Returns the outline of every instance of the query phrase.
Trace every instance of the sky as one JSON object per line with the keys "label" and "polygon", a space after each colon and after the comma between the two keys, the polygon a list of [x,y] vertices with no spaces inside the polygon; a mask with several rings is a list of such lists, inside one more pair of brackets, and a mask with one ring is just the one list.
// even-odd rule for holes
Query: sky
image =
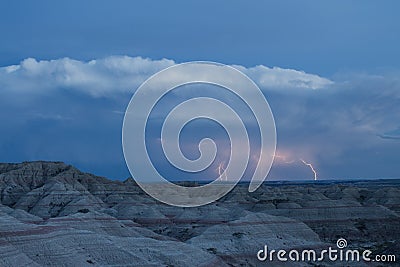
{"label": "sky", "polygon": [[[130,99],[141,83],[157,72],[174,64],[196,60],[214,61],[233,66],[248,75],[260,88],[270,105],[275,119],[277,132],[277,151],[276,158],[268,178],[272,180],[314,179],[313,172],[302,160],[313,165],[320,179],[372,178],[400,177],[400,32],[399,1],[389,1],[230,1],[37,1],[1,1],[0,9],[0,162],[15,162],[38,160],[64,161],[85,171],[115,179],[124,179],[129,176],[122,152],[121,137],[123,116]],[[182,146],[189,157],[196,157],[196,144],[203,136],[198,132],[205,129],[220,142],[223,149],[227,147],[224,133],[217,125],[200,121],[189,126],[182,134]],[[159,171],[173,179],[185,179],[182,173],[177,173],[164,161],[159,145],[149,150]],[[165,105],[190,98],[198,93],[223,94],[218,88],[189,88],[186,93],[175,93]],[[157,140],[157,117],[149,127],[149,140]],[[208,178],[217,174],[215,162],[204,175]],[[249,132],[254,133],[254,126],[249,126]],[[257,141],[252,141],[253,146],[257,147]]]}

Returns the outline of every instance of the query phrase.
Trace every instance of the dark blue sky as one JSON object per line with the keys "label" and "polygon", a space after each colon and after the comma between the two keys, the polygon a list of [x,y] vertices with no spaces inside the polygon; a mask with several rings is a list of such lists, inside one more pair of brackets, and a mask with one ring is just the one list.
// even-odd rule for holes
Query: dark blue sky
{"label": "dark blue sky", "polygon": [[[277,122],[279,158],[273,168],[271,177],[277,179],[306,179],[313,175],[298,159],[302,157],[316,165],[320,178],[373,177],[400,177],[400,61],[400,22],[398,1],[292,1],[136,1],[50,1],[4,1],[0,3],[0,121],[0,161],[5,162],[43,159],[48,160],[60,160],[74,164],[86,171],[114,178],[124,178],[129,175],[123,160],[120,137],[124,110],[137,86],[153,73],[174,63],[196,60],[207,60],[240,66],[260,86],[271,105]],[[133,59],[138,56],[146,59]]]}
{"label": "dark blue sky", "polygon": [[76,59],[87,60],[117,54],[147,57],[154,59],[169,58],[179,62],[194,60],[207,60],[247,66],[264,65],[298,69],[313,73],[330,76],[338,72],[351,70],[364,71],[375,71],[381,68],[398,68],[400,55],[398,45],[400,40],[398,11],[400,7],[398,1],[377,2],[373,1],[254,1],[250,4],[246,1],[97,1],[40,1],[3,1],[0,5],[1,39],[0,46],[0,62],[2,66],[14,64],[28,57],[34,57],[40,59],[53,59],[68,56]]}

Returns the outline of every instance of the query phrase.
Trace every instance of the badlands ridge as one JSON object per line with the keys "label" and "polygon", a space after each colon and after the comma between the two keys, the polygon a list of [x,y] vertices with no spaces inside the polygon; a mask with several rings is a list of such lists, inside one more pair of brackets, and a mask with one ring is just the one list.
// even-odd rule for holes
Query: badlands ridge
{"label": "badlands ridge", "polygon": [[[113,181],[80,171],[72,166],[59,162],[26,162],[17,164],[0,164],[0,266],[187,266],[321,266],[316,263],[267,263],[258,261],[256,253],[266,245],[272,249],[322,249],[336,245],[337,238],[346,238],[349,248],[370,249],[375,253],[398,254],[400,235],[400,180],[393,180],[299,183],[291,182],[268,182],[252,193],[247,192],[247,184],[241,184],[219,201],[197,208],[179,208],[161,204],[147,195],[130,179],[123,181]],[[322,266],[333,266],[335,263],[324,262]]]}

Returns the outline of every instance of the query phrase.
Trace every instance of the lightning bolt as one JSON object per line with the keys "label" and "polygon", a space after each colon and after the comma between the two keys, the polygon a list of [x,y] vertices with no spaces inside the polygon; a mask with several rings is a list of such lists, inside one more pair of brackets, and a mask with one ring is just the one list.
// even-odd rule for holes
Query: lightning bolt
{"label": "lightning bolt", "polygon": [[310,167],[311,170],[314,174],[314,179],[316,182],[317,178],[317,173],[315,169],[314,168],[311,163],[308,163],[302,159],[300,159],[301,162],[307,166]]}
{"label": "lightning bolt", "polygon": [[218,167],[217,169],[219,177],[221,177],[221,181],[223,181],[223,179],[226,181],[228,181],[226,173],[225,174],[223,178],[222,175],[223,173],[224,175],[224,164],[225,163],[221,162]]}
{"label": "lightning bolt", "polygon": [[301,158],[298,158],[287,151],[283,151],[282,153],[275,153],[274,156],[277,161],[277,164],[292,164],[296,162],[300,162],[310,168],[314,175],[314,180],[317,181],[318,177],[317,171],[316,170],[313,166],[312,163],[307,162]]}

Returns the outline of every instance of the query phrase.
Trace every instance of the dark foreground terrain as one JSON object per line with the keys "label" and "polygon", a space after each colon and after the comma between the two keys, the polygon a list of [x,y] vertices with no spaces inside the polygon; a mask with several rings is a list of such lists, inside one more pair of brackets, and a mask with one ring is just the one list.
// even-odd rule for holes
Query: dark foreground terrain
{"label": "dark foreground terrain", "polygon": [[260,262],[255,254],[266,245],[272,249],[325,249],[329,246],[336,247],[337,238],[346,238],[349,248],[370,249],[375,254],[395,254],[398,262],[386,265],[396,267],[399,263],[400,218],[400,180],[299,183],[266,183],[254,193],[247,192],[247,185],[241,184],[221,200],[200,208],[179,208],[160,204],[147,195],[130,179],[123,182],[109,180],[82,172],[65,163],[31,162],[18,164],[0,164],[0,266],[95,266],[101,265],[124,266],[329,266],[383,266],[377,263],[301,262]]}

